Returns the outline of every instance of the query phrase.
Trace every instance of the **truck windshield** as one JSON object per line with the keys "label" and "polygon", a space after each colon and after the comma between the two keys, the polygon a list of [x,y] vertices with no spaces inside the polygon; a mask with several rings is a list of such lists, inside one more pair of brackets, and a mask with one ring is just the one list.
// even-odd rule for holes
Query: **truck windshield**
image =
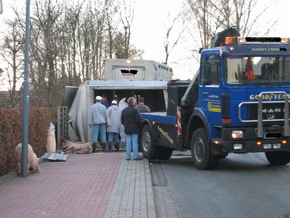
{"label": "truck windshield", "polygon": [[224,59],[225,72],[224,76],[224,80],[227,84],[231,85],[244,84],[265,84],[267,85],[281,83],[290,83],[290,57],[253,57],[231,58],[228,57]]}

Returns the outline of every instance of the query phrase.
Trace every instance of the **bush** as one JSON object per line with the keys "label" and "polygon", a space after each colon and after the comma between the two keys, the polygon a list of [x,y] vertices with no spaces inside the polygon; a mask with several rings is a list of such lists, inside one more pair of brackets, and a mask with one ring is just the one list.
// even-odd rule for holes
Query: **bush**
{"label": "bush", "polygon": [[[0,121],[1,119],[0,128],[0,176],[8,173],[16,167],[15,154],[15,149],[16,145],[22,142],[22,109],[16,108],[0,108]],[[28,143],[32,146],[35,153],[38,157],[42,156],[46,152],[47,134],[49,126],[51,122],[55,124],[57,117],[57,113],[54,109],[44,108],[34,108],[29,110],[29,116]]]}

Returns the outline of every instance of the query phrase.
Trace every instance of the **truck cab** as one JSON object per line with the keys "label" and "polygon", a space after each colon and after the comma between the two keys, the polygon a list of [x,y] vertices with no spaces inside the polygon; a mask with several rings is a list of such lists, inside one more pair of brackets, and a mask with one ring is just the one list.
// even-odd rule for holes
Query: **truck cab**
{"label": "truck cab", "polygon": [[224,43],[218,47],[202,50],[201,57],[200,73],[198,79],[198,106],[194,108],[191,118],[191,126],[188,130],[194,162],[202,165],[203,157],[204,153],[200,153],[202,139],[196,135],[196,130],[199,129],[199,134],[203,133],[209,144],[209,161],[206,165],[200,168],[215,167],[218,161],[218,157],[231,153],[264,152],[269,162],[273,164],[286,164],[290,162],[289,122],[289,102],[288,98],[290,91],[290,47],[288,38],[272,37],[261,38],[257,37],[226,37]]}
{"label": "truck cab", "polygon": [[221,32],[215,40],[214,47],[201,50],[199,70],[192,81],[176,81],[168,83],[168,99],[167,114],[142,114],[143,124],[141,135],[141,148],[144,156],[150,159],[169,159],[173,150],[182,150],[187,149],[191,150],[193,164],[200,170],[214,169],[218,164],[221,158],[225,158],[230,153],[264,152],[270,164],[283,165],[290,163],[289,101],[290,87],[290,38],[272,37],[240,37],[235,28]]}

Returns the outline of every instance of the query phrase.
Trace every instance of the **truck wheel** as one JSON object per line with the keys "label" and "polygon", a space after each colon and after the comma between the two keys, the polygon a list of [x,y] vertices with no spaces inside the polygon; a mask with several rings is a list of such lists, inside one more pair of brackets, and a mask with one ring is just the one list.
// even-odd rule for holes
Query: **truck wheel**
{"label": "truck wheel", "polygon": [[280,151],[282,152],[265,152],[265,155],[268,161],[273,165],[285,165],[289,163],[290,161],[290,152]]}
{"label": "truck wheel", "polygon": [[191,139],[191,152],[193,161],[196,167],[201,170],[208,170],[216,168],[219,162],[220,158],[216,156],[212,156],[210,152],[210,146],[208,142],[208,138],[206,132],[204,128],[200,128],[195,131],[194,132]]}
{"label": "truck wheel", "polygon": [[160,151],[159,152],[158,159],[161,160],[166,160],[170,159],[171,155],[172,155],[173,149],[165,147],[159,147]]}
{"label": "truck wheel", "polygon": [[150,159],[150,160],[154,160],[156,159],[158,154],[159,154],[159,150],[158,147],[154,145],[153,136],[152,130],[151,129],[149,125],[145,125],[142,130],[141,137],[141,149],[144,157]]}

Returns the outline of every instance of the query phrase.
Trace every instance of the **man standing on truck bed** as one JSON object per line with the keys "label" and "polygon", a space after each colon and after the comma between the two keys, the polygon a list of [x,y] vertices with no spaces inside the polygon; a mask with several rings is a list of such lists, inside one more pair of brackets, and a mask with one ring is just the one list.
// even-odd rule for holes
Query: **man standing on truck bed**
{"label": "man standing on truck bed", "polygon": [[144,98],[143,97],[139,97],[139,105],[136,106],[136,109],[140,112],[138,113],[150,112],[150,108],[146,105],[144,103]]}
{"label": "man standing on truck bed", "polygon": [[121,118],[121,122],[124,126],[126,137],[126,160],[130,160],[131,158],[131,145],[133,145],[133,159],[136,160],[142,160],[143,158],[139,156],[138,149],[138,136],[140,129],[141,123],[141,119],[140,115],[138,111],[134,106],[134,97],[130,97],[128,100],[128,107],[124,108],[122,111]]}
{"label": "man standing on truck bed", "polygon": [[102,97],[100,96],[96,96],[96,102],[91,108],[92,124],[89,124],[91,128],[93,123],[93,152],[95,152],[99,136],[100,133],[101,146],[102,145],[104,151],[108,150],[107,149],[106,143],[106,128],[107,124],[108,126],[110,125],[110,121],[106,107],[101,103]]}

